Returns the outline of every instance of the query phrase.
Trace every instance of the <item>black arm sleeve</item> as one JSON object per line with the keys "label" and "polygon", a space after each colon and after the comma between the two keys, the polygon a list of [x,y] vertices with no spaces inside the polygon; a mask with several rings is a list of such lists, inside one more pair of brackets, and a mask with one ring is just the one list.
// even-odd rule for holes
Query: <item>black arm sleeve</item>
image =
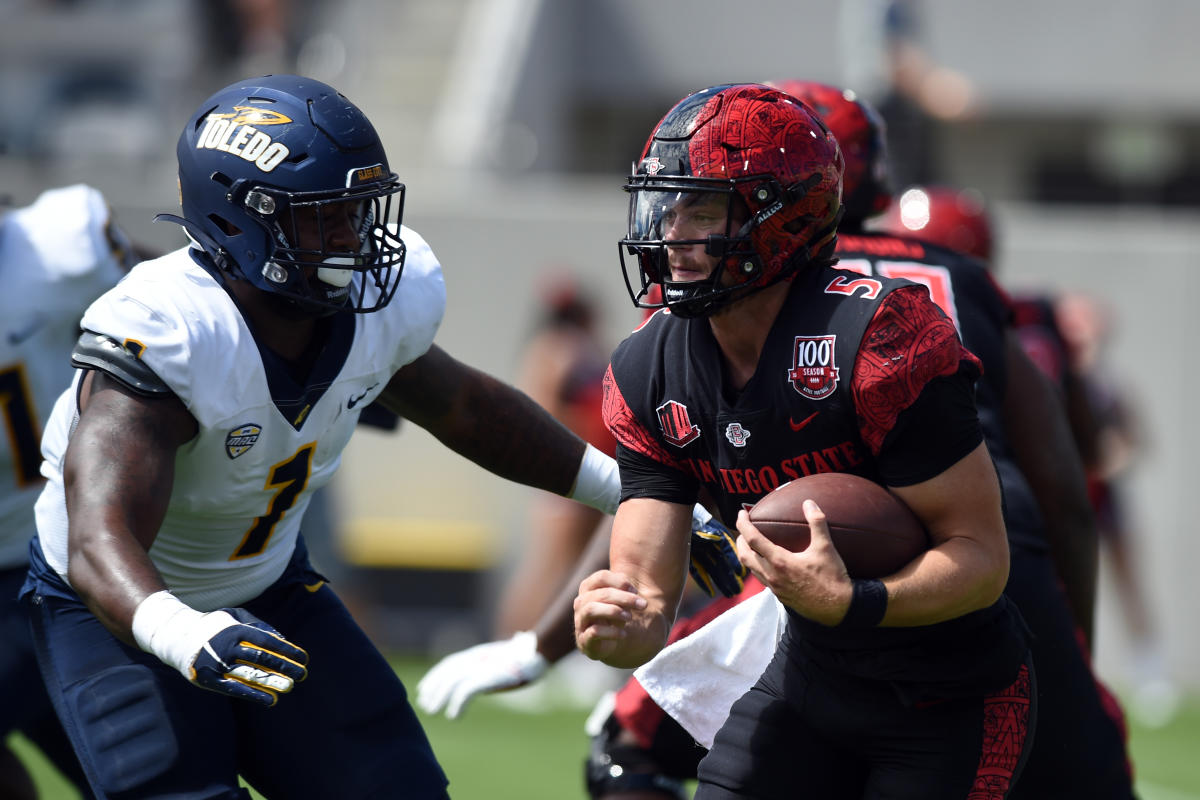
{"label": "black arm sleeve", "polygon": [[976,448],[983,438],[974,400],[974,383],[972,377],[961,369],[956,374],[932,380],[922,391],[915,402],[899,415],[895,425],[885,438],[878,459],[881,476],[885,483],[892,486],[909,486],[932,478],[952,466]]}
{"label": "black arm sleeve", "polygon": [[699,481],[691,475],[664,465],[619,443],[615,450],[622,483],[620,501],[635,498],[651,498],[690,506],[696,503],[699,492]]}

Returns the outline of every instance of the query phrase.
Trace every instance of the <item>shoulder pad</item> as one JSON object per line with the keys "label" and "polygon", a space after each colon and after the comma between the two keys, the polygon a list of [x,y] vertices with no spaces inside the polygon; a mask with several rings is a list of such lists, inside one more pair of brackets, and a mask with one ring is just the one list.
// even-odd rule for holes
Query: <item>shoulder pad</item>
{"label": "shoulder pad", "polygon": [[71,361],[74,367],[101,370],[117,380],[136,393],[147,396],[160,396],[174,393],[161,379],[140,357],[142,348],[138,343],[130,340],[122,344],[108,336],[85,330],[72,350]]}

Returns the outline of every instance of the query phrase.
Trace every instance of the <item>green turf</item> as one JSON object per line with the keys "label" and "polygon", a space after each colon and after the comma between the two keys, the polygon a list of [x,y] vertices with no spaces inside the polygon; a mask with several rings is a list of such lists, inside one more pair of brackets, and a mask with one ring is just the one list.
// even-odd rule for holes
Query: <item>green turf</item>
{"label": "green turf", "polygon": [[[489,800],[493,798],[520,797],[524,800],[572,800],[585,798],[582,786],[582,763],[588,745],[582,729],[586,711],[557,711],[533,714],[514,711],[487,698],[474,703],[463,717],[456,721],[422,716],[434,748],[451,780],[451,796],[457,800]],[[1142,800],[1200,800],[1200,695],[1193,695],[1180,714],[1167,726],[1153,730],[1131,722],[1131,746]],[[9,740],[30,767],[44,800],[75,800],[78,796],[20,736]],[[393,661],[407,686],[412,687],[429,662],[405,659]]]}

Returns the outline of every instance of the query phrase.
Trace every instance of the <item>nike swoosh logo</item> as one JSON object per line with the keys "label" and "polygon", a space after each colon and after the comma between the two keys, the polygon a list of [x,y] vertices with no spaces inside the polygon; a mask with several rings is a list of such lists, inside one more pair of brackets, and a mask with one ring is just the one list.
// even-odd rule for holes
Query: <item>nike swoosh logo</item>
{"label": "nike swoosh logo", "polygon": [[374,384],[357,397],[350,398],[347,403],[347,409],[353,409],[360,401],[364,399],[367,394],[379,384]]}
{"label": "nike swoosh logo", "polygon": [[46,324],[46,320],[44,316],[38,315],[29,323],[22,328],[8,332],[7,336],[7,340],[10,345],[15,346],[20,344],[30,338],[40,330]]}
{"label": "nike swoosh logo", "polygon": [[789,417],[789,424],[793,432],[798,432],[808,425],[820,412],[818,411],[813,413],[803,420],[798,423],[794,421]]}

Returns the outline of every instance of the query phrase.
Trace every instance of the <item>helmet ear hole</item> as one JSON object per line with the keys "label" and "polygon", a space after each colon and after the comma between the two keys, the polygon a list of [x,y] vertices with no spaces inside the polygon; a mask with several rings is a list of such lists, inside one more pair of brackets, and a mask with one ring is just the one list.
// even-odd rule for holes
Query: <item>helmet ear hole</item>
{"label": "helmet ear hole", "polygon": [[804,216],[789,220],[783,224],[783,228],[787,233],[794,234],[800,234],[816,219],[811,216]]}
{"label": "helmet ear hole", "polygon": [[242,230],[228,220],[216,214],[209,214],[208,219],[222,231],[225,235],[230,237],[237,236],[242,234]]}

